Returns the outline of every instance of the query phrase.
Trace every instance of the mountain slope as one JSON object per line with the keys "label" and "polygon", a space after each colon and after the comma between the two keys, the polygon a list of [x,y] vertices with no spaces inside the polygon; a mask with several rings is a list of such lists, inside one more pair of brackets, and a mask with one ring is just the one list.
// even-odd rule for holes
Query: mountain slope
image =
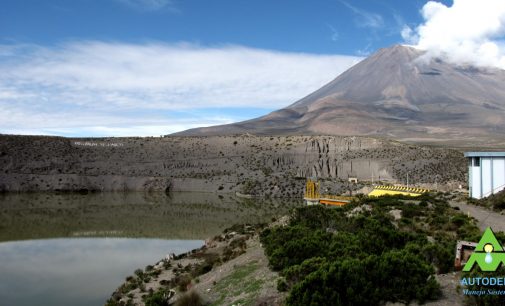
{"label": "mountain slope", "polygon": [[308,134],[384,136],[400,140],[419,142],[442,142],[452,141],[461,145],[505,145],[505,70],[452,65],[439,59],[429,59],[424,56],[424,52],[411,47],[397,45],[379,51],[351,68],[320,89],[289,106],[259,118],[233,124],[187,130],[177,135],[225,135],[247,133],[262,135],[293,135]]}

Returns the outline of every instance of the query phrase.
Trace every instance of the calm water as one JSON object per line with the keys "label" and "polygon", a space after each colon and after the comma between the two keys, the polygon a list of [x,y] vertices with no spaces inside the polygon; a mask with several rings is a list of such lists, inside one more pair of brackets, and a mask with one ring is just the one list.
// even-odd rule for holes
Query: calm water
{"label": "calm water", "polygon": [[225,228],[236,223],[268,222],[272,218],[286,213],[301,202],[297,201],[285,202],[243,199],[232,196],[201,193],[175,193],[169,196],[161,194],[123,193],[82,194],[21,194],[0,196],[0,305],[102,305],[127,276],[132,274],[134,270],[154,263],[169,253],[181,253],[201,246],[205,238],[218,234]]}

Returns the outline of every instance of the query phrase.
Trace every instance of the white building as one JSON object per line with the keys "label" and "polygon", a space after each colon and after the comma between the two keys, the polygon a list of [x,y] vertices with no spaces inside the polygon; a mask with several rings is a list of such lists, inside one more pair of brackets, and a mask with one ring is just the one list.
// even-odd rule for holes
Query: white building
{"label": "white building", "polygon": [[505,189],[505,152],[466,152],[464,156],[468,158],[469,188],[469,195],[473,198],[480,199],[491,195]]}

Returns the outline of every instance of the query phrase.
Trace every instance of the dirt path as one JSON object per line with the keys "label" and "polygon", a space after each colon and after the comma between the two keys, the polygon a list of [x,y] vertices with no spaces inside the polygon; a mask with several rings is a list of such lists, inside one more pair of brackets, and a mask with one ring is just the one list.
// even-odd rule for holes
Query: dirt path
{"label": "dirt path", "polygon": [[462,212],[471,216],[478,220],[478,225],[481,230],[485,230],[487,227],[491,227],[495,231],[505,231],[505,216],[497,212],[481,207],[460,202],[451,201],[449,204],[454,207],[459,207]]}

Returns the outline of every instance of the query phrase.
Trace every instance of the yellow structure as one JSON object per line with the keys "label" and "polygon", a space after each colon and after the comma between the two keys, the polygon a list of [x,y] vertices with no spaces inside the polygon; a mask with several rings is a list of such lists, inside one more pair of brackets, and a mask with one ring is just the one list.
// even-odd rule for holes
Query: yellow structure
{"label": "yellow structure", "polygon": [[339,206],[343,206],[349,203],[353,200],[353,197],[345,196],[326,195],[322,195],[319,201],[320,204],[329,205]]}
{"label": "yellow structure", "polygon": [[320,195],[320,183],[314,180],[308,179],[306,184],[306,188],[305,192],[304,197],[308,205],[321,204],[327,205],[342,206],[348,204],[354,197],[350,197],[331,195]]}
{"label": "yellow structure", "polygon": [[372,196],[376,197],[386,195],[404,195],[414,197],[416,197],[428,192],[430,191],[427,189],[407,187],[405,186],[392,186],[382,185],[380,186],[375,186],[373,191],[368,194],[368,196]]}
{"label": "yellow structure", "polygon": [[304,198],[315,199],[319,198],[320,197],[319,186],[320,188],[320,183],[316,181],[309,179],[308,179],[306,184],[306,188]]}

